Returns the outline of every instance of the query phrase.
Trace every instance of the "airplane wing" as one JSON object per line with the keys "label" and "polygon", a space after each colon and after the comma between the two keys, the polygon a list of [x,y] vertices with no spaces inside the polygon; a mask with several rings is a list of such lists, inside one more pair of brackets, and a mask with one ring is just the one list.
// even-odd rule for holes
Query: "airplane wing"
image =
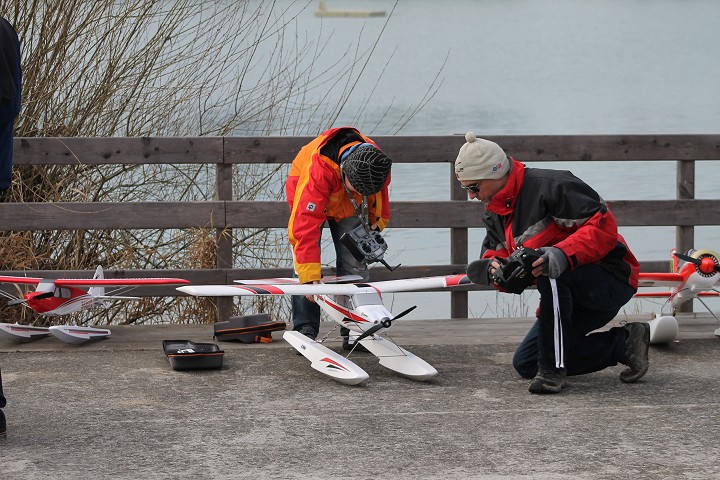
{"label": "airplane wing", "polygon": [[38,284],[44,280],[51,282],[58,286],[126,286],[149,285],[190,284],[189,280],[178,278],[165,278],[161,277],[141,278],[113,279],[48,279],[32,277],[6,276],[0,276],[0,283],[31,284]]}
{"label": "airplane wing", "polygon": [[[382,293],[388,293],[450,287],[472,283],[465,274],[457,274],[453,275],[415,278],[374,282],[363,282],[361,277],[356,275],[352,275],[337,277],[323,277],[321,284],[314,284],[315,288],[319,285],[324,285],[333,286],[328,290],[333,290],[336,285],[340,282],[346,282],[339,285],[354,285],[364,287],[370,286]],[[266,285],[279,286],[283,288],[291,284],[299,285],[297,278],[279,278],[277,279],[249,280],[236,280],[235,283],[246,285]],[[343,294],[346,290],[341,288],[342,293],[337,294]],[[354,283],[346,283],[351,279]],[[323,291],[322,293],[332,293]]]}
{"label": "airplane wing", "polygon": [[674,273],[639,273],[639,287],[654,287],[663,286],[676,287],[684,284],[685,280],[680,274]]}
{"label": "airplane wing", "polygon": [[376,291],[367,284],[300,284],[282,285],[260,284],[253,284],[251,285],[193,285],[177,287],[177,290],[191,295],[200,296],[240,296],[263,295],[351,295],[360,293],[364,290]]}
{"label": "airplane wing", "polygon": [[141,300],[142,298],[143,297],[123,296],[101,295],[97,295],[97,296],[92,297],[96,299],[111,300]]}
{"label": "airplane wing", "polygon": [[471,283],[465,274],[457,275],[439,276],[374,282],[341,284],[261,284],[254,281],[236,281],[240,285],[203,285],[178,287],[177,290],[189,294],[199,296],[238,296],[261,295],[352,295],[368,291],[373,291],[383,293],[389,293],[427,289],[452,287]]}
{"label": "airplane wing", "polygon": [[248,285],[256,285],[260,284],[265,285],[299,285],[299,281],[298,278],[280,277],[282,278],[267,278],[248,280],[236,280],[233,282]]}
{"label": "airplane wing", "polygon": [[468,285],[472,283],[465,274],[452,275],[393,280],[367,283],[380,292],[385,293],[390,293],[412,291],[428,289],[452,287],[462,285]]}
{"label": "airplane wing", "polygon": [[136,278],[114,279],[103,278],[99,279],[56,279],[54,281],[57,286],[127,286],[150,285],[160,285],[187,284],[191,282],[185,279],[177,278],[150,277],[152,278]]}
{"label": "airplane wing", "polygon": [[[270,278],[247,280],[236,280],[233,282],[247,285],[256,285],[260,284],[267,285],[300,285],[298,278],[280,277],[282,278]],[[352,283],[363,283],[363,278],[358,275],[345,275],[343,276],[326,276],[322,278],[322,283],[325,284]]]}
{"label": "airplane wing", "polygon": [[[672,296],[674,292],[642,292],[634,294],[635,297],[654,298],[667,298]],[[697,297],[715,297],[720,296],[720,292],[708,291],[694,293]]]}
{"label": "airplane wing", "polygon": [[43,279],[42,278],[28,277],[6,276],[0,276],[0,283],[28,284],[36,284],[40,283]]}

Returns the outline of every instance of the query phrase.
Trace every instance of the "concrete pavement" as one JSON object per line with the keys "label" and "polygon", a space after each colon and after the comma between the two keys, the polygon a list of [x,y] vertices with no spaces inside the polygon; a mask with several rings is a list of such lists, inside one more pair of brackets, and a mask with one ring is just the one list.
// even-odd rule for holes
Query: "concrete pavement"
{"label": "concrete pavement", "polygon": [[[420,384],[385,370],[369,354],[353,354],[352,358],[371,375],[368,381],[357,387],[344,386],[316,372],[281,339],[281,332],[274,332],[274,343],[250,345],[213,341],[211,325],[114,326],[112,338],[82,346],[65,345],[51,338],[20,345],[0,341],[0,359],[7,402],[8,437],[0,442],[0,479],[190,478],[391,478],[396,479],[433,478],[720,478],[720,339],[712,334],[718,326],[711,318],[680,319],[680,340],[668,346],[651,348],[649,373],[637,384],[627,385],[617,379],[622,366],[571,379],[569,388],[554,396],[529,395],[526,381],[517,377],[510,366],[513,349],[530,324],[530,319],[405,321],[392,328],[393,339],[437,367],[439,374],[434,380]],[[172,371],[160,345],[164,338],[218,343],[226,352],[221,371]]]}

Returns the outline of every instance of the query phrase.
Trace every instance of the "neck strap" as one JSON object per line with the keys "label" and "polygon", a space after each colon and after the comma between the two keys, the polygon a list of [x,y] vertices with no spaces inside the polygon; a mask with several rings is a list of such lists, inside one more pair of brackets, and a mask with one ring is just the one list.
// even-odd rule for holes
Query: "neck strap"
{"label": "neck strap", "polygon": [[368,200],[367,196],[362,195],[362,201],[360,207],[357,203],[354,198],[354,196],[347,186],[345,174],[341,171],[341,178],[344,188],[349,199],[355,210],[356,214],[360,220],[361,225],[363,225],[365,229],[369,234],[370,231],[368,216]]}

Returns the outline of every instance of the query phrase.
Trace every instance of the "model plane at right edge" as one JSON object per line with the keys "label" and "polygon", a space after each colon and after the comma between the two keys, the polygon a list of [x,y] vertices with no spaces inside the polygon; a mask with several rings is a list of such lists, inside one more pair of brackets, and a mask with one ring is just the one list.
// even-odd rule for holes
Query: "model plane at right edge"
{"label": "model plane at right edge", "polygon": [[[670,292],[640,292],[634,296],[642,298],[668,298],[667,302],[662,306],[671,308],[671,312],[667,314],[662,311],[652,320],[648,322],[651,327],[651,344],[669,343],[677,337],[678,325],[675,315],[678,306],[691,299],[698,298],[717,321],[717,317],[703,301],[700,297],[719,297],[720,293],[715,287],[720,281],[720,255],[715,251],[704,249],[702,250],[691,250],[686,254],[677,253],[673,250],[673,271],[669,273],[640,273],[639,280],[639,287],[671,287]],[[720,337],[720,327],[714,333]],[[680,268],[679,260],[686,261]]]}

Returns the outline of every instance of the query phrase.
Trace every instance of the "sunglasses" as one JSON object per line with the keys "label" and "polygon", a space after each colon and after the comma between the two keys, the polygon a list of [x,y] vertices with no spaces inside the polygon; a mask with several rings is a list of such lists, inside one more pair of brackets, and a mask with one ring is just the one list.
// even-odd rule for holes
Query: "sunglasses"
{"label": "sunglasses", "polygon": [[480,192],[479,186],[480,182],[479,180],[477,183],[470,185],[464,186],[466,185],[460,185],[462,189],[476,194]]}

